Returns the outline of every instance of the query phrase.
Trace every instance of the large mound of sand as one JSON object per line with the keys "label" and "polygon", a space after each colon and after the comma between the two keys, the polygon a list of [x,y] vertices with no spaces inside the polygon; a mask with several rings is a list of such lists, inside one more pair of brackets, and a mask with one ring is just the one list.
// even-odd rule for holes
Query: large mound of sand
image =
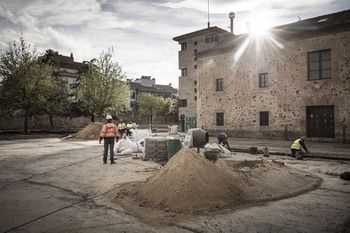
{"label": "large mound of sand", "polygon": [[105,123],[99,122],[91,122],[90,124],[83,129],[78,132],[78,133],[71,135],[71,137],[69,138],[78,139],[92,140],[94,139],[98,140],[100,135],[100,133],[104,124]]}
{"label": "large mound of sand", "polygon": [[233,180],[231,176],[213,163],[209,161],[188,147],[183,147],[176,155],[172,157],[166,165],[156,174],[147,181],[136,187],[134,192],[145,205],[150,205],[159,209],[165,209],[176,212],[196,212],[206,210],[216,210],[233,205],[240,201],[241,197],[241,192],[238,186],[238,182]]}
{"label": "large mound of sand", "polygon": [[235,208],[243,204],[250,204],[265,201],[274,200],[296,195],[316,188],[321,183],[321,179],[310,174],[299,170],[287,167],[283,163],[277,162],[271,162],[264,159],[253,161],[245,161],[241,162],[220,160],[216,163],[211,162],[188,147],[183,147],[180,151],[171,158],[168,163],[155,174],[146,181],[128,186],[117,195],[117,197],[132,197],[138,200],[138,205],[152,208],[180,213],[204,213],[215,212],[222,209],[226,209]]}

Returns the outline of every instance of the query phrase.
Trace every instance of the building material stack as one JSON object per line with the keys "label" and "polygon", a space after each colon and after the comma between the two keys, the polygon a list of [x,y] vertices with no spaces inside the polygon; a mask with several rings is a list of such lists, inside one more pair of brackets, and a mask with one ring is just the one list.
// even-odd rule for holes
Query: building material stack
{"label": "building material stack", "polygon": [[145,140],[145,144],[144,159],[159,160],[167,160],[168,158],[167,142],[167,138],[161,137],[146,137]]}

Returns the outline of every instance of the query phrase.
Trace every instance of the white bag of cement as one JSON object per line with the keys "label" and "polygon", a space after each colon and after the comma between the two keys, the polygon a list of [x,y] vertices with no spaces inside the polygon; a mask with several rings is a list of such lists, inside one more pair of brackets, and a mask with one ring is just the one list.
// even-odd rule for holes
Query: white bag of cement
{"label": "white bag of cement", "polygon": [[131,132],[133,137],[133,141],[136,142],[141,141],[139,140],[146,138],[144,137],[151,136],[152,134],[152,133],[151,129],[131,129]]}
{"label": "white bag of cement", "polygon": [[221,151],[222,152],[220,157],[224,158],[228,158],[231,157],[231,152],[229,150],[222,146],[216,143],[210,144],[209,143],[204,146],[204,147],[206,150],[211,149],[217,149]]}
{"label": "white bag of cement", "polygon": [[117,153],[123,152],[124,150],[131,149],[133,153],[134,152],[137,152],[138,150],[137,144],[129,139],[130,138],[122,138],[122,139],[118,141],[118,142],[115,146],[114,151]]}
{"label": "white bag of cement", "polygon": [[119,154],[122,155],[128,155],[133,153],[133,150],[130,148],[124,150]]}
{"label": "white bag of cement", "polygon": [[138,141],[137,144],[137,152],[142,152],[143,149],[144,151],[144,144],[145,142],[144,141],[146,140],[142,139]]}

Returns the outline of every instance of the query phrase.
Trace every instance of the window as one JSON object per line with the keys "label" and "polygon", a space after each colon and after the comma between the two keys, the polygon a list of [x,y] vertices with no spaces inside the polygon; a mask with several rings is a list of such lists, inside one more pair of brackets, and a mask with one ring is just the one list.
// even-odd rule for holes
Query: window
{"label": "window", "polygon": [[74,74],[78,73],[77,70],[69,69],[65,68],[65,70],[67,73],[71,73]]}
{"label": "window", "polygon": [[195,96],[194,99],[194,101],[197,101],[197,96]]}
{"label": "window", "polygon": [[187,99],[182,99],[178,100],[180,101],[180,106],[178,107],[187,107]]}
{"label": "window", "polygon": [[308,80],[312,81],[313,80],[331,79],[331,51],[330,49],[328,50],[319,51],[313,52],[309,52],[308,55]]}
{"label": "window", "polygon": [[197,57],[194,57],[194,61],[197,61]]}
{"label": "window", "polygon": [[187,48],[187,43],[185,42],[186,43],[181,43],[181,51],[188,49]]}
{"label": "window", "polygon": [[197,41],[195,41],[194,44],[194,46],[197,46]]}
{"label": "window", "polygon": [[216,79],[216,91],[223,91],[223,79]]}
{"label": "window", "polygon": [[181,76],[187,76],[187,69],[185,68],[183,69],[181,69]]}
{"label": "window", "polygon": [[194,91],[194,93],[197,93],[197,88],[195,88]]}
{"label": "window", "polygon": [[197,53],[197,49],[194,50],[194,54],[196,57]]}
{"label": "window", "polygon": [[197,85],[197,81],[195,79],[194,84],[195,85]]}
{"label": "window", "polygon": [[259,113],[260,121],[260,126],[268,126],[269,124],[269,112],[267,111],[263,111]]}
{"label": "window", "polygon": [[268,87],[268,73],[260,73],[259,76],[259,87]]}
{"label": "window", "polygon": [[223,126],[224,124],[224,113],[216,113],[216,125],[219,126]]}
{"label": "window", "polygon": [[217,42],[218,42],[219,38],[218,39],[218,35],[214,34],[210,35],[207,35],[206,38],[206,43]]}
{"label": "window", "polygon": [[131,92],[131,99],[136,99],[136,93],[135,92]]}
{"label": "window", "polygon": [[194,65],[194,69],[197,69],[197,65]]}

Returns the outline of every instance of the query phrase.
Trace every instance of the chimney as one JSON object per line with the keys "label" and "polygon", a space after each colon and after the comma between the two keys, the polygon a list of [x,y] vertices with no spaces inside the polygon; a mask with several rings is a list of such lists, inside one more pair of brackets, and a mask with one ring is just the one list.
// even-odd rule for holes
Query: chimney
{"label": "chimney", "polygon": [[229,13],[230,23],[230,31],[233,35],[233,27],[235,15],[235,13],[231,12]]}

